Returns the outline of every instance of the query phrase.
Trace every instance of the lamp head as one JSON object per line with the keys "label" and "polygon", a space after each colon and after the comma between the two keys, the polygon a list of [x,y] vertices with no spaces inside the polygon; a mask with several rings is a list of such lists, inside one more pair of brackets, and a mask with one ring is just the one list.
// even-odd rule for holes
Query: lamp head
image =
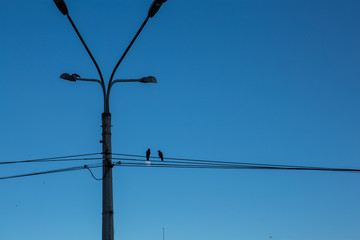
{"label": "lamp head", "polygon": [[154,0],[152,4],[149,9],[148,13],[148,17],[151,17],[152,18],[157,12],[160,8],[162,4],[166,2],[168,0]]}
{"label": "lamp head", "polygon": [[144,77],[139,80],[139,82],[144,83],[157,83],[157,79],[155,77],[151,76],[147,77]]}
{"label": "lamp head", "polygon": [[63,73],[60,77],[60,78],[70,81],[76,81],[77,79],[77,78],[81,77],[77,74],[73,74],[71,75],[67,73]]}
{"label": "lamp head", "polygon": [[63,15],[68,15],[68,10],[66,4],[64,0],[53,0],[56,5]]}

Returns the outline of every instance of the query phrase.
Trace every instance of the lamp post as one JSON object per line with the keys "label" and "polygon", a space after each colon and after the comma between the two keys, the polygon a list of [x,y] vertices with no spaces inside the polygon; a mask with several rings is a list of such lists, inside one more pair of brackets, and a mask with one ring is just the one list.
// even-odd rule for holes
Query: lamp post
{"label": "lamp post", "polygon": [[62,14],[66,16],[71,24],[90,57],[96,68],[100,78],[100,80],[94,79],[81,78],[78,74],[71,74],[65,73],[60,76],[60,78],[71,81],[83,81],[96,82],[100,84],[102,89],[104,100],[104,111],[102,114],[102,141],[103,166],[102,213],[102,240],[114,240],[113,205],[113,192],[112,169],[113,165],[112,161],[111,138],[111,116],[109,102],[110,91],[111,91],[113,85],[118,82],[130,82],[153,83],[157,82],[156,78],[151,76],[138,79],[123,79],[113,80],[115,74],[118,67],[142,30],[150,18],[154,17],[161,6],[167,0],[154,0],[149,9],[147,16],[137,32],[115,66],[106,87],[104,79],[101,70],[96,61],[77,28],[71,17],[70,17],[68,9],[64,0],[54,0],[54,2]]}

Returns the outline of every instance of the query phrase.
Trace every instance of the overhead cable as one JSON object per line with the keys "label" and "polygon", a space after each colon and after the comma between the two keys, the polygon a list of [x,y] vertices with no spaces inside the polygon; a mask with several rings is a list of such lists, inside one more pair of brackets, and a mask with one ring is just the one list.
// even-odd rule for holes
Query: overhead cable
{"label": "overhead cable", "polygon": [[[228,164],[241,165],[260,166],[264,166],[283,167],[299,167],[308,168],[311,166],[305,166],[287,165],[273,164],[261,163],[241,162],[221,161],[212,160],[196,159],[184,158],[164,157],[165,160],[177,160],[183,162],[203,163],[211,163]],[[141,157],[145,158],[146,157],[142,155],[124,154],[113,153],[113,155],[127,156],[134,157]],[[155,158],[156,160],[160,158],[158,157],[149,157],[153,159]],[[114,158],[112,159],[116,159],[118,158]],[[170,161],[173,162],[175,161]]]}
{"label": "overhead cable", "polygon": [[315,171],[321,171],[344,172],[360,172],[360,169],[338,168],[313,167],[285,167],[263,166],[255,166],[245,165],[241,166],[231,165],[224,165],[202,164],[171,164],[173,163],[161,164],[156,163],[154,164],[150,163],[146,164],[142,163],[122,163],[115,166],[132,167],[144,167],[167,168],[186,168],[209,169],[229,169],[236,170],[243,169],[276,170],[280,170]]}
{"label": "overhead cable", "polygon": [[95,164],[93,165],[86,165],[73,167],[58,169],[50,170],[46,171],[36,172],[24,174],[15,175],[3,177],[0,177],[0,180],[2,180],[16,178],[31,176],[47,174],[63,172],[73,171],[77,170],[93,168],[97,168],[102,167],[102,164]]}
{"label": "overhead cable", "polygon": [[46,162],[54,162],[69,161],[73,161],[92,160],[101,160],[102,158],[103,157],[97,158],[79,158],[79,157],[95,155],[99,155],[101,153],[92,153],[90,154],[84,154],[68,156],[53,157],[47,158],[34,159],[17,161],[12,161],[0,162],[0,165],[18,164],[21,163],[27,163]]}

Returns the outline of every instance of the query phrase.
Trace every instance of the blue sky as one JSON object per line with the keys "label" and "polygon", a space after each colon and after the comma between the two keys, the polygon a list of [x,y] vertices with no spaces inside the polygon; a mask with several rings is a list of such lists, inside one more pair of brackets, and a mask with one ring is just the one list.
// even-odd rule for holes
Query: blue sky
{"label": "blue sky", "polygon": [[[179,1],[169,0],[149,22],[118,70],[115,78],[136,78],[152,75],[158,78],[157,85],[130,83],[115,85],[111,97],[113,153],[144,154],[149,146],[154,153],[161,148],[165,156],[260,163],[360,168],[360,93],[360,40],[359,21],[360,2],[356,1],[283,1],[277,0]],[[164,226],[167,240],[194,239],[259,240],[266,239],[287,240],[360,239],[359,175],[342,173],[262,171],[258,170],[211,170],[114,168],[115,239],[161,239]],[[0,144],[0,161],[6,161],[100,152],[102,98],[99,86],[91,83],[63,81],[57,77],[64,72],[77,73],[84,77],[97,78],[96,70],[66,18],[60,14],[51,0],[25,1],[4,1],[0,10],[1,33],[0,44],[1,81],[0,96],[1,127]],[[93,180],[87,171],[79,171],[0,181],[0,240],[101,239],[101,183]],[[68,0],[67,4],[72,17],[108,79],[116,62],[142,22],[152,1],[138,0],[78,1]],[[0,167],[0,176],[74,166],[80,163],[43,163]]]}

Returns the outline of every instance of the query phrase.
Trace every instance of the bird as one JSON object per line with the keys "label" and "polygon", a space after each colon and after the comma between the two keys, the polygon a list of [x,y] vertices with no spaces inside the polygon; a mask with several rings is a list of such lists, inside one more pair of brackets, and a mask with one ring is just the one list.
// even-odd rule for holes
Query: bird
{"label": "bird", "polygon": [[164,161],[163,154],[160,150],[158,150],[158,154],[160,159],[162,160],[160,161]]}
{"label": "bird", "polygon": [[149,161],[151,151],[149,147],[148,150],[146,152],[146,161]]}
{"label": "bird", "polygon": [[76,78],[80,78],[80,75],[79,75],[75,73],[71,75]]}

